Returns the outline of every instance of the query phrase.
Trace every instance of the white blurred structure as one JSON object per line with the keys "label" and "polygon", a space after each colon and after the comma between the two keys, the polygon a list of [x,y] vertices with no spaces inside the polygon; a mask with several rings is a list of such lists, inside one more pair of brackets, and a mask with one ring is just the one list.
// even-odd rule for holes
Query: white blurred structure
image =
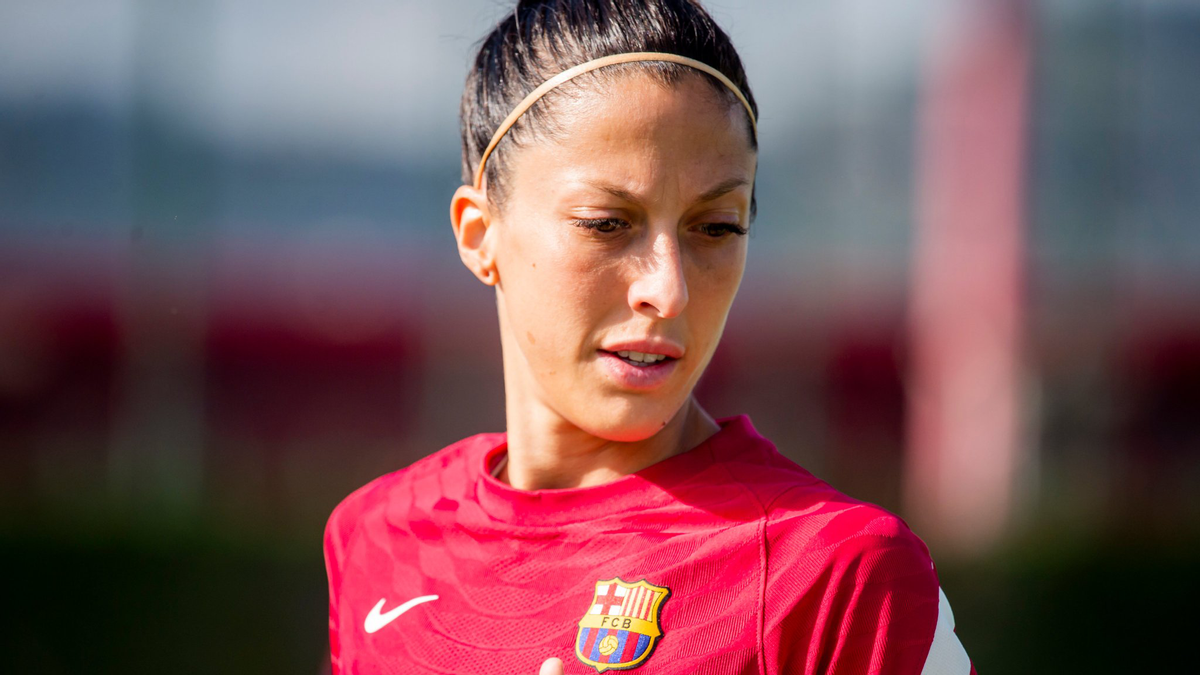
{"label": "white blurred structure", "polygon": [[1018,473],[1027,458],[1021,418],[1024,272],[1026,135],[1030,45],[1024,2],[980,3],[979,13],[955,17],[966,25],[948,26],[933,43],[921,112],[918,198],[911,295],[912,362],[907,483],[907,507],[924,531],[965,552],[978,551],[998,542],[1014,515]]}

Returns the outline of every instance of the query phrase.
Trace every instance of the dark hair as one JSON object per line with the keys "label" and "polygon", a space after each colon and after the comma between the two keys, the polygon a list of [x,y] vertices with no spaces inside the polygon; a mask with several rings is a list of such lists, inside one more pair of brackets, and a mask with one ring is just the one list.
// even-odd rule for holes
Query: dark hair
{"label": "dark hair", "polygon": [[[737,85],[757,115],[757,108],[740,59],[729,38],[697,0],[520,0],[512,12],[499,22],[481,44],[465,84],[460,113],[463,159],[463,183],[471,184],[480,159],[497,128],[520,101],[544,81],[573,66],[608,55],[635,52],[664,52],[692,58],[715,68]],[[687,73],[696,73],[710,82],[718,93],[736,102],[735,96],[719,80],[692,68],[665,62],[636,62],[609,67],[584,75],[550,92],[525,113],[508,132],[487,161],[488,200],[501,201],[503,192],[501,179],[504,149],[521,143],[537,132],[553,132],[553,122],[546,113],[553,99],[591,76],[605,77],[629,68],[640,68],[671,85]],[[751,144],[757,143],[751,131]]]}

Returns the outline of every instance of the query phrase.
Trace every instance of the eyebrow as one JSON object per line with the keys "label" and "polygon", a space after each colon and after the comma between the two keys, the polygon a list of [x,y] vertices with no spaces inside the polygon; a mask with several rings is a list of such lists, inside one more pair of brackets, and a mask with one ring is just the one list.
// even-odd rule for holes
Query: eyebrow
{"label": "eyebrow", "polygon": [[[746,178],[736,177],[724,181],[701,195],[697,201],[702,203],[714,200],[738,188],[750,184]],[[639,205],[641,201],[638,196],[626,189],[610,184],[591,181],[584,181],[588,186],[608,193],[620,199]]]}
{"label": "eyebrow", "polygon": [[727,180],[723,182],[701,195],[698,201],[702,203],[714,200],[740,187],[748,185],[749,181],[744,178],[736,177]]}

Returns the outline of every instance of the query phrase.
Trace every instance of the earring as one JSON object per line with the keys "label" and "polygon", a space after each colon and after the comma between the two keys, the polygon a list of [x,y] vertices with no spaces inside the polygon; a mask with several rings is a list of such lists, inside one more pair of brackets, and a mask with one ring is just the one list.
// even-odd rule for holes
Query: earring
{"label": "earring", "polygon": [[496,282],[494,281],[495,273],[493,269],[490,268],[483,272],[483,282],[488,285],[492,285]]}

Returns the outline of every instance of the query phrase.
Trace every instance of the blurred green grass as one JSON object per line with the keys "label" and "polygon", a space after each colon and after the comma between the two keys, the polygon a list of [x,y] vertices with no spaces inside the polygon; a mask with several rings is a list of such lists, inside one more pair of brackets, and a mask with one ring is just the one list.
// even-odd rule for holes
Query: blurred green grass
{"label": "blurred green grass", "polygon": [[[32,521],[0,531],[0,554],[7,584],[0,645],[7,657],[6,673],[319,673],[326,666],[326,593],[319,530],[240,530],[225,523],[169,520],[126,522],[99,518],[82,530],[77,522]],[[1192,663],[1188,648],[1195,625],[1193,610],[1200,601],[1200,533],[1187,531],[1168,536],[1127,531],[1085,534],[1066,530],[1040,532],[1017,541],[982,561],[941,562],[938,570],[956,613],[959,634],[981,674],[1186,672]]]}
{"label": "blurred green grass", "polygon": [[981,674],[1150,673],[1179,673],[1193,670],[1195,661],[1186,645],[1194,643],[1196,608],[1200,600],[1200,535],[1187,529],[1164,538],[1161,533],[1118,531],[1084,535],[1070,530],[1038,532],[982,561],[938,566],[942,583],[954,609],[960,638]]}
{"label": "blurred green grass", "polygon": [[309,542],[269,533],[231,533],[211,523],[184,527],[142,526],[132,528],[110,525],[84,532],[50,525],[0,533],[0,553],[8,583],[6,609],[0,647],[7,656],[6,672],[37,673],[226,673],[319,673],[327,658],[327,599],[319,530]]}

